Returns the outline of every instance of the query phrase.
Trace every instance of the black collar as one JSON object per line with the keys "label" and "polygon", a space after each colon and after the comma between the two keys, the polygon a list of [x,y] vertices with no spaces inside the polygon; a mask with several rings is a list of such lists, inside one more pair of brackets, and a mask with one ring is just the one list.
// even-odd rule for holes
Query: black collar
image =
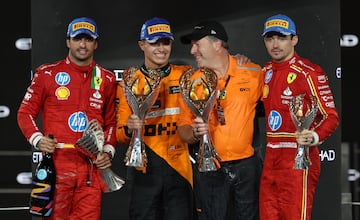
{"label": "black collar", "polygon": [[[171,70],[171,67],[169,63],[168,64],[161,68],[156,69],[156,71],[160,74],[161,78],[163,78],[169,75]],[[149,72],[146,66],[144,65],[146,64],[143,64],[140,69],[145,75],[149,76]]]}

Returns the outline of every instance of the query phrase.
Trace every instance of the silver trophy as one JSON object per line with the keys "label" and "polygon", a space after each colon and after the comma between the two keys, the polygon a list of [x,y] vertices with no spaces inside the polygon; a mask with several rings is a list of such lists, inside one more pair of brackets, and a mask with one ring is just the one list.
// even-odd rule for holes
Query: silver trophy
{"label": "silver trophy", "polygon": [[[217,77],[216,73],[209,69],[205,68],[202,68],[194,72],[192,69],[190,69],[183,73],[179,81],[181,93],[187,105],[196,116],[200,116],[207,124],[208,118],[210,113],[213,108],[216,99],[217,87]],[[219,161],[221,160],[216,150],[211,138],[210,133],[204,134],[200,140],[200,143],[198,155],[198,168],[200,172],[214,171],[220,168],[220,164]]]}
{"label": "silver trophy", "polygon": [[[138,67],[132,67],[124,71],[123,76],[123,83],[124,93],[127,101],[134,114],[136,114],[140,119],[144,120],[146,114],[151,107],[155,102],[158,96],[160,89],[160,84],[161,78],[158,72],[154,70],[149,70],[147,77],[142,72],[138,71]],[[145,149],[144,136],[144,128],[142,128],[133,130],[131,140],[127,151],[124,160],[127,166],[140,167],[146,167],[147,161],[147,157]]]}
{"label": "silver trophy", "polygon": [[[312,96],[311,98],[311,102],[307,104],[307,110],[304,115],[304,94],[299,94],[301,95],[294,96],[290,102],[289,106],[290,114],[297,130],[301,131],[304,129],[309,129],[311,125],[315,118],[318,108],[316,97]],[[299,145],[297,151],[295,158],[294,169],[307,169],[311,165],[311,161],[309,155],[309,146]]]}
{"label": "silver trophy", "polygon": [[[96,119],[92,119],[88,124],[81,138],[77,141],[75,145],[77,150],[89,157],[90,162],[96,160],[96,155],[103,150],[104,140],[104,134],[102,128]],[[107,192],[111,192],[119,190],[125,183],[125,181],[111,170],[110,168],[106,168],[101,170],[102,178],[105,183],[106,183],[107,187]]]}

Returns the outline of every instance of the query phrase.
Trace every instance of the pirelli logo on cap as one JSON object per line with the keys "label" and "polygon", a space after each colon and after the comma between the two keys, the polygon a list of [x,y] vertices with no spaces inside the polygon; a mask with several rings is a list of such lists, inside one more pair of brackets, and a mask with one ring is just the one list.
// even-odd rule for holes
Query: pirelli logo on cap
{"label": "pirelli logo on cap", "polygon": [[282,27],[288,29],[289,27],[289,22],[285,20],[277,19],[273,20],[270,20],[266,22],[266,28],[275,27]]}
{"label": "pirelli logo on cap", "polygon": [[166,24],[156,24],[158,25],[153,25],[148,27],[148,33],[149,35],[152,34],[160,32],[172,33],[170,31],[170,26]]}
{"label": "pirelli logo on cap", "polygon": [[94,33],[95,31],[95,26],[93,24],[86,22],[76,22],[78,23],[74,23],[72,26],[72,30],[75,31],[79,29],[86,29]]}

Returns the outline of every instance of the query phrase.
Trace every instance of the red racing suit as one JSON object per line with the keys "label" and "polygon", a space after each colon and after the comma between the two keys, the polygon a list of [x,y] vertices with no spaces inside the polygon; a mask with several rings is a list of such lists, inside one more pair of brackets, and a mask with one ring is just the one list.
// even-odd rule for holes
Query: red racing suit
{"label": "red racing suit", "polygon": [[[292,97],[305,93],[304,103],[310,103],[310,96],[315,96],[319,107],[316,115],[310,129],[316,132],[315,145],[319,145],[334,132],[339,123],[338,115],[326,73],[317,65],[312,63],[308,60],[300,57],[295,53],[291,59],[285,62],[280,63],[268,62],[263,69],[265,73],[265,84],[262,102],[263,100],[265,111],[267,144],[264,164],[260,188],[260,220],[278,220],[283,219],[310,220],[314,194],[320,173],[320,160],[318,146],[309,146],[309,153],[312,164],[308,169],[302,170],[294,170],[294,160],[298,146],[295,135],[296,128],[292,120],[289,109],[289,104]],[[305,108],[304,113],[308,110]]]}
{"label": "red racing suit", "polygon": [[[44,64],[37,68],[33,79],[18,110],[18,124],[22,132],[31,145],[35,146],[43,135],[53,134],[59,144],[54,153],[54,161],[57,175],[54,201],[54,209],[50,219],[100,219],[101,196],[106,186],[101,178],[100,170],[90,163],[88,158],[75,149],[73,144],[80,138],[88,122],[93,119],[97,119],[103,128],[104,132],[104,151],[114,154],[116,145],[116,136],[115,132],[116,120],[115,104],[116,86],[115,76],[111,71],[107,70],[93,62],[87,66],[78,66],[68,58],[51,64]],[[41,111],[42,130],[40,130],[36,120]]]}

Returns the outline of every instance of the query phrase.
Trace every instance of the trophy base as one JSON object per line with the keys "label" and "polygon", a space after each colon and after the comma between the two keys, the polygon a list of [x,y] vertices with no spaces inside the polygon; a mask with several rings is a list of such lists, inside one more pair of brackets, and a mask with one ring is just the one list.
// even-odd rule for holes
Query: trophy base
{"label": "trophy base", "polygon": [[145,150],[141,150],[137,148],[129,149],[130,152],[126,153],[131,155],[127,156],[126,157],[124,161],[126,166],[135,167],[145,167],[147,163],[147,156]]}
{"label": "trophy base", "polygon": [[144,164],[142,162],[138,161],[129,161],[125,163],[126,166],[135,167],[144,167]]}
{"label": "trophy base", "polygon": [[211,158],[202,158],[199,162],[198,170],[201,172],[205,172],[214,171],[218,170],[220,166],[218,164],[220,163],[215,163],[218,161],[214,161],[217,159]]}
{"label": "trophy base", "polygon": [[126,181],[119,176],[114,173],[110,168],[105,168],[107,169],[102,170],[102,178],[103,180],[106,184],[108,188],[106,192],[113,192],[118,190],[122,188]]}
{"label": "trophy base", "polygon": [[309,148],[306,146],[299,145],[298,150],[295,159],[294,165],[294,169],[298,170],[302,170],[309,169],[307,168],[311,165],[311,161],[308,155],[309,155],[309,151],[308,153]]}
{"label": "trophy base", "polygon": [[304,161],[295,161],[294,168],[294,169],[299,170],[304,170],[308,169],[309,165]]}

